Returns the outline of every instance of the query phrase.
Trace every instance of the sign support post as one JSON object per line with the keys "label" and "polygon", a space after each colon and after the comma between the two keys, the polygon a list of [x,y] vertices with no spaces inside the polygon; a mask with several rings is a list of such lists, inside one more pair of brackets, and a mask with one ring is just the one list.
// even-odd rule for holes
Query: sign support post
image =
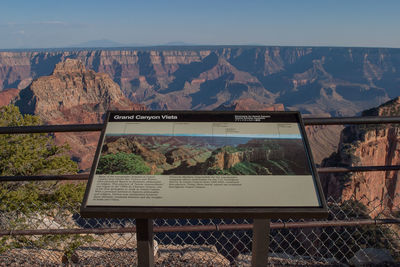
{"label": "sign support post", "polygon": [[253,219],[253,233],[252,250],[252,254],[251,267],[266,267],[268,264],[268,257],[270,238],[269,239],[270,229],[270,219]]}
{"label": "sign support post", "polygon": [[153,229],[153,219],[136,219],[136,226],[137,248],[138,266],[149,267],[154,267],[154,252]]}

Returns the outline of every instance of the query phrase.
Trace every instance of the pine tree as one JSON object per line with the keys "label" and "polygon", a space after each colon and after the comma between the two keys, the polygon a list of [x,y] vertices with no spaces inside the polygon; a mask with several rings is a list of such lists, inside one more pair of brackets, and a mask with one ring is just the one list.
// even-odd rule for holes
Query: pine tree
{"label": "pine tree", "polygon": [[[78,169],[76,162],[71,160],[67,153],[69,149],[68,145],[57,146],[54,141],[54,138],[47,134],[41,133],[33,134],[0,134],[0,175],[34,175],[57,174],[76,173]],[[17,107],[13,105],[0,107],[0,127],[23,126],[41,125],[40,117],[33,115],[22,115]]]}

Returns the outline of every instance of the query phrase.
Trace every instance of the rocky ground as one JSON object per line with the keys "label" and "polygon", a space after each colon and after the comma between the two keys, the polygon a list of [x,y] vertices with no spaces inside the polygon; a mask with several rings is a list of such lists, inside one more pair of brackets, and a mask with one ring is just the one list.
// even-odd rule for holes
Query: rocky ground
{"label": "rocky ground", "polygon": [[[0,266],[58,266],[62,265],[73,266],[131,266],[137,264],[136,242],[135,235],[129,234],[113,234],[109,235],[97,236],[95,241],[83,246],[79,247],[70,257],[66,257],[63,250],[57,249],[18,248],[8,251],[0,256]],[[219,253],[215,246],[200,245],[160,245],[154,240],[155,256],[156,266],[172,266],[177,267],[202,266],[251,266],[251,255],[245,254],[241,254],[236,258],[236,262],[232,265],[229,260]],[[269,260],[271,266],[330,266],[328,264],[321,262],[282,258],[277,255],[272,255]],[[130,242],[126,242],[128,238]]]}
{"label": "rocky ground", "polygon": [[[91,235],[95,240],[83,244],[77,248],[67,256],[64,249],[59,246],[51,248],[38,248],[31,247],[15,248],[0,254],[0,266],[137,266],[136,239],[136,235],[131,233],[119,234]],[[211,245],[161,245],[154,241],[154,250],[155,266],[194,267],[222,267],[235,266],[240,267],[251,266],[251,253],[243,254],[239,254],[232,263],[218,251],[216,247]],[[388,251],[383,249],[378,249],[369,248],[365,249],[361,249],[350,261],[349,265],[340,263],[333,259],[325,259],[318,261],[314,259],[305,259],[281,253],[271,253],[269,256],[269,266],[400,266],[400,264],[395,262]]]}
{"label": "rocky ground", "polygon": [[[9,254],[0,256],[0,266],[59,266],[63,265],[72,266],[135,266],[137,262],[137,257],[134,251],[127,250],[118,252],[112,251],[102,251],[100,256],[84,257],[73,257],[70,262],[65,261],[65,256],[63,259],[63,252],[55,250],[51,251],[54,257],[46,257],[42,254],[50,251],[23,249],[18,249]],[[251,266],[251,255],[241,255],[237,260],[236,264],[230,265],[229,261],[221,255],[215,252],[213,248],[205,249],[202,247],[196,250],[196,248],[188,250],[187,246],[186,247],[165,248],[165,251],[160,252],[156,259],[155,266],[191,267],[210,266],[236,266],[240,267]],[[269,266],[339,266],[320,262],[300,260],[286,259],[274,257],[269,257]]]}

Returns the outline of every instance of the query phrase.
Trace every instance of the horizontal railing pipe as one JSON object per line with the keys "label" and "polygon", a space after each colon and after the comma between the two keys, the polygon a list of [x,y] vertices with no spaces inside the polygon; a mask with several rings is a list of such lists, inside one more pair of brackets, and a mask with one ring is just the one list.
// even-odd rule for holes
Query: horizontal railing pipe
{"label": "horizontal railing pipe", "polygon": [[104,124],[66,124],[62,125],[51,125],[29,126],[24,126],[4,127],[0,127],[0,134],[20,134],[39,133],[62,132],[87,132],[100,131],[104,128]]}
{"label": "horizontal railing pipe", "polygon": [[316,118],[308,117],[302,119],[305,125],[336,125],[359,124],[389,124],[400,123],[400,116],[365,116],[361,117],[324,117]]}
{"label": "horizontal railing pipe", "polygon": [[[62,132],[77,132],[100,131],[104,128],[104,124],[66,124],[64,125],[52,125],[30,126],[6,127],[0,127],[0,134],[16,134],[39,133]],[[331,117],[315,118],[309,117],[303,118],[303,121],[306,126],[319,125],[334,125],[357,124],[383,124],[400,123],[400,116],[393,117],[377,116],[371,116],[369,117]]]}
{"label": "horizontal railing pipe", "polygon": [[[82,173],[84,174],[66,175],[53,175],[31,176],[0,176],[0,182],[9,182],[30,181],[48,181],[71,180],[89,180],[89,173]],[[400,165],[393,165],[391,166],[361,166],[339,167],[329,167],[317,168],[317,173],[337,173],[360,172],[385,171],[400,171]]]}
{"label": "horizontal railing pipe", "polygon": [[[100,131],[104,128],[104,124],[68,124],[66,125],[53,125],[31,126],[5,127],[0,127],[0,134],[19,134],[38,133],[61,132],[81,132]],[[393,117],[377,116],[365,117],[333,117],[315,118],[309,117],[303,118],[304,124],[309,126],[316,125],[331,125],[354,124],[381,124],[400,123],[400,116]],[[400,165],[394,165],[390,166],[360,166],[338,167],[331,167],[317,168],[318,173],[335,173],[356,172],[379,171],[395,171],[400,170]],[[88,180],[88,174],[80,174],[78,175],[72,175],[30,176],[0,176],[0,182],[11,181],[35,181],[58,180]]]}
{"label": "horizontal railing pipe", "polygon": [[357,172],[361,172],[382,171],[396,171],[400,170],[400,165],[394,165],[388,166],[382,165],[384,166],[359,166],[339,167],[327,167],[317,168],[317,172],[320,173],[338,173]]}
{"label": "horizontal railing pipe", "polygon": [[65,181],[72,180],[87,180],[89,179],[89,175],[88,173],[84,173],[82,174],[61,175],[56,175],[26,176],[19,176],[21,175],[15,176],[0,176],[0,182],[11,182],[30,181],[54,181],[67,180]]}
{"label": "horizontal railing pipe", "polygon": [[[388,219],[369,219],[353,220],[349,221],[345,220],[327,221],[294,222],[290,222],[270,223],[270,229],[283,229],[306,228],[342,227],[343,226],[349,227],[356,226],[392,224],[400,224],[400,218],[392,218]],[[0,230],[0,236],[18,236],[23,235],[27,236],[38,235],[57,235],[80,234],[102,234],[125,233],[129,233],[136,232],[136,227],[126,227],[122,228],[94,228],[72,229],[40,229],[18,230]],[[248,230],[252,230],[253,226],[252,224],[224,224],[222,225],[202,225],[194,226],[196,225],[184,226],[155,226],[153,230],[155,232],[163,233],[170,232],[191,232],[214,231],[225,231]]]}

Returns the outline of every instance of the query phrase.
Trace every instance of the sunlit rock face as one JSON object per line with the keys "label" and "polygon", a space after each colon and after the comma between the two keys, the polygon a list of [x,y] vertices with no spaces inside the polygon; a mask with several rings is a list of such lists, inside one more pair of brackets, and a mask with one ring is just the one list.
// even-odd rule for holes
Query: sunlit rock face
{"label": "sunlit rock face", "polygon": [[[52,74],[48,76],[43,76],[33,81],[31,85],[20,91],[19,98],[16,103],[20,108],[23,113],[31,113],[39,116],[45,124],[83,124],[102,123],[107,110],[111,109],[126,110],[139,110],[145,108],[141,105],[135,104],[125,97],[120,88],[107,74],[101,73],[97,73],[92,70],[87,70],[79,60],[72,59],[68,59],[57,64]],[[81,169],[86,169],[90,167],[98,140],[100,133],[80,133],[56,134],[56,142],[62,144],[66,142],[71,146],[72,156],[79,161]]]}
{"label": "sunlit rock face", "polygon": [[18,95],[20,90],[13,88],[15,89],[9,89],[1,91],[0,92],[0,107],[3,106],[7,105],[11,103],[16,99]]}
{"label": "sunlit rock face", "polygon": [[[338,151],[329,158],[324,161],[323,166],[363,166],[386,165],[400,165],[400,128],[396,125],[383,125],[349,126],[342,131]],[[387,214],[398,211],[400,204],[400,180],[398,177],[398,171],[381,171],[379,172],[363,172],[351,174],[339,174],[321,175],[325,191],[330,196],[344,200],[353,198],[360,201],[368,207],[373,216],[383,212]],[[400,112],[400,98],[396,98],[378,107],[363,112],[363,116],[399,116]]]}

